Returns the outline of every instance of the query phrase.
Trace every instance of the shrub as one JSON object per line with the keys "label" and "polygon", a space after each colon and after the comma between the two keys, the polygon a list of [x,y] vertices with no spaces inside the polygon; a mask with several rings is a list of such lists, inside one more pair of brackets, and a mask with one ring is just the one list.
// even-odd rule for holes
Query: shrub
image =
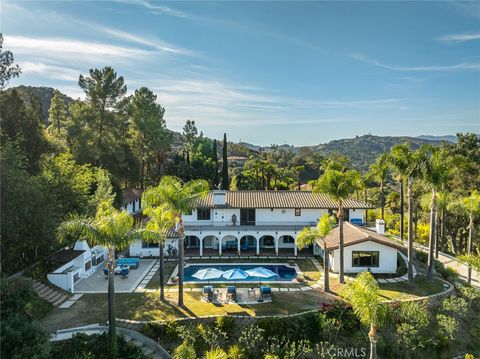
{"label": "shrub", "polygon": [[428,253],[422,251],[416,250],[415,251],[415,258],[419,261],[425,264],[427,264],[428,260]]}
{"label": "shrub", "polygon": [[215,324],[217,328],[224,332],[229,336],[234,333],[236,326],[236,320],[234,317],[226,316],[220,316],[222,317],[217,317]]}
{"label": "shrub", "polygon": [[435,264],[434,264],[436,272],[440,274],[443,278],[444,279],[450,282],[457,280],[458,276],[458,274],[454,269],[449,267],[445,267],[442,262],[436,261],[435,260]]}
{"label": "shrub", "polygon": [[186,341],[185,341],[178,347],[177,347],[174,353],[173,358],[176,359],[195,359],[197,358],[196,353],[194,348],[191,344]]}
{"label": "shrub", "polygon": [[438,314],[436,317],[439,326],[439,330],[441,334],[442,334],[446,337],[451,340],[455,340],[456,334],[458,330],[459,323],[458,322],[455,318],[442,314]]}
{"label": "shrub", "polygon": [[264,339],[264,330],[256,325],[250,325],[249,327],[245,328],[238,340],[238,344],[244,354],[248,358],[256,359],[261,356],[264,351],[266,343]]}
{"label": "shrub", "polygon": [[448,312],[449,312],[455,316],[459,317],[463,317],[466,313],[468,309],[468,304],[464,298],[452,296],[451,297],[445,298],[442,302],[442,310]]}
{"label": "shrub", "polygon": [[208,359],[227,359],[228,357],[226,352],[222,349],[218,347],[215,348],[210,350],[205,353],[205,358]]}
{"label": "shrub", "polygon": [[231,359],[242,359],[243,357],[243,355],[238,345],[234,345],[230,347],[228,351],[228,358]]}
{"label": "shrub", "polygon": [[[73,336],[73,338],[68,340],[55,342],[52,345],[52,349],[51,358],[64,358],[67,352],[69,358],[86,358],[105,359],[109,358],[109,353],[107,352],[108,344],[107,346],[108,337],[108,333],[88,335],[80,333]],[[118,347],[117,357],[124,359],[147,359],[140,348],[133,344],[126,342],[120,335],[117,339],[117,349]]]}

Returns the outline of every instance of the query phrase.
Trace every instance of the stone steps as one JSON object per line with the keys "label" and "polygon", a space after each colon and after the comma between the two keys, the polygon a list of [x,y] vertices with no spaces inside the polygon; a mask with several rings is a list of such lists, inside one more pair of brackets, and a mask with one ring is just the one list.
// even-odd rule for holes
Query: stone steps
{"label": "stone steps", "polygon": [[62,292],[56,290],[42,283],[35,281],[33,285],[33,288],[38,295],[43,299],[47,301],[53,305],[53,306],[57,307],[69,298],[69,295]]}

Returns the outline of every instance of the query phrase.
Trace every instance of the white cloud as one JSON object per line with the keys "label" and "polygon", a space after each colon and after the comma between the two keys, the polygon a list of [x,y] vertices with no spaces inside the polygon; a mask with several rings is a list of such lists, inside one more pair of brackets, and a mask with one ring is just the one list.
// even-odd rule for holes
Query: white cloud
{"label": "white cloud", "polygon": [[480,70],[480,63],[474,63],[464,62],[452,65],[438,65],[416,66],[405,66],[391,65],[385,64],[375,59],[366,56],[361,54],[352,54],[351,57],[359,61],[373,65],[382,68],[396,71],[415,72],[423,72],[448,71],[471,70]]}
{"label": "white cloud", "polygon": [[444,43],[453,44],[459,43],[476,40],[480,40],[480,32],[478,33],[473,33],[455,34],[445,35],[438,38],[436,39]]}
{"label": "white cloud", "polygon": [[40,75],[49,79],[56,79],[66,81],[77,81],[79,77],[80,71],[65,67],[50,65],[44,63],[38,62],[19,62],[19,65],[22,71],[22,74],[36,74]]}
{"label": "white cloud", "polygon": [[162,5],[145,0],[114,0],[118,2],[132,4],[141,6],[145,8],[150,12],[156,14],[161,14],[168,15],[181,18],[189,18],[190,16],[186,13],[168,6]]}

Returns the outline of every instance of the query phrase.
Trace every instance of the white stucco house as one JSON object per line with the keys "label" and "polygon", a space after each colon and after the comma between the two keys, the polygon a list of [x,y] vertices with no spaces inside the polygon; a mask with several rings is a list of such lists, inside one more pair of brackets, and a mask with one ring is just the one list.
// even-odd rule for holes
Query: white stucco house
{"label": "white stucco house", "polygon": [[[397,270],[397,252],[405,252],[405,248],[395,241],[384,235],[384,222],[379,220],[377,223],[376,230],[369,229],[345,222],[343,227],[344,231],[344,273],[358,273],[368,269],[373,273],[395,273]],[[327,249],[329,253],[329,262],[331,271],[338,273],[340,253],[339,246],[339,227],[335,227],[332,231],[325,239],[325,242],[319,239],[317,240],[318,248],[318,254],[324,257],[324,250]]]}
{"label": "white stucco house", "polygon": [[108,253],[107,249],[99,245],[90,248],[86,241],[77,241],[73,248],[64,248],[48,257],[45,262],[56,269],[47,274],[47,279],[53,284],[69,292],[73,293],[75,284],[79,279],[89,277],[107,258]]}
{"label": "white stucco house", "polygon": [[[300,231],[307,226],[314,226],[323,214],[337,212],[337,203],[326,194],[316,194],[310,191],[222,191],[216,190],[209,192],[207,196],[196,201],[194,210],[190,213],[183,216],[185,227],[185,251],[187,255],[200,257],[209,256],[235,256],[244,255],[273,256],[284,255],[288,256],[307,255],[313,255],[313,246],[300,251],[297,246],[296,239]],[[373,207],[360,201],[348,200],[344,202],[345,220],[361,225],[365,222],[365,210]],[[158,244],[136,241],[130,247],[130,256],[159,256]],[[172,234],[165,245],[166,252],[177,247],[177,240]]]}
{"label": "white stucco house", "polygon": [[122,203],[121,210],[126,210],[129,214],[136,215],[141,214],[142,210],[142,205],[141,198],[143,193],[143,189],[133,188],[127,188],[122,191]]}

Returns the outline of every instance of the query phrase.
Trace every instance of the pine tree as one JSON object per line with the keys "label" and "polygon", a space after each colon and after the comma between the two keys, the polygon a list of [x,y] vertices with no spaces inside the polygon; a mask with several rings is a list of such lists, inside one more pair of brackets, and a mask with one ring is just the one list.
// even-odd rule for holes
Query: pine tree
{"label": "pine tree", "polygon": [[229,188],[228,170],[227,149],[227,140],[226,133],[224,134],[223,145],[223,154],[222,175],[222,189],[224,190],[228,190]]}

